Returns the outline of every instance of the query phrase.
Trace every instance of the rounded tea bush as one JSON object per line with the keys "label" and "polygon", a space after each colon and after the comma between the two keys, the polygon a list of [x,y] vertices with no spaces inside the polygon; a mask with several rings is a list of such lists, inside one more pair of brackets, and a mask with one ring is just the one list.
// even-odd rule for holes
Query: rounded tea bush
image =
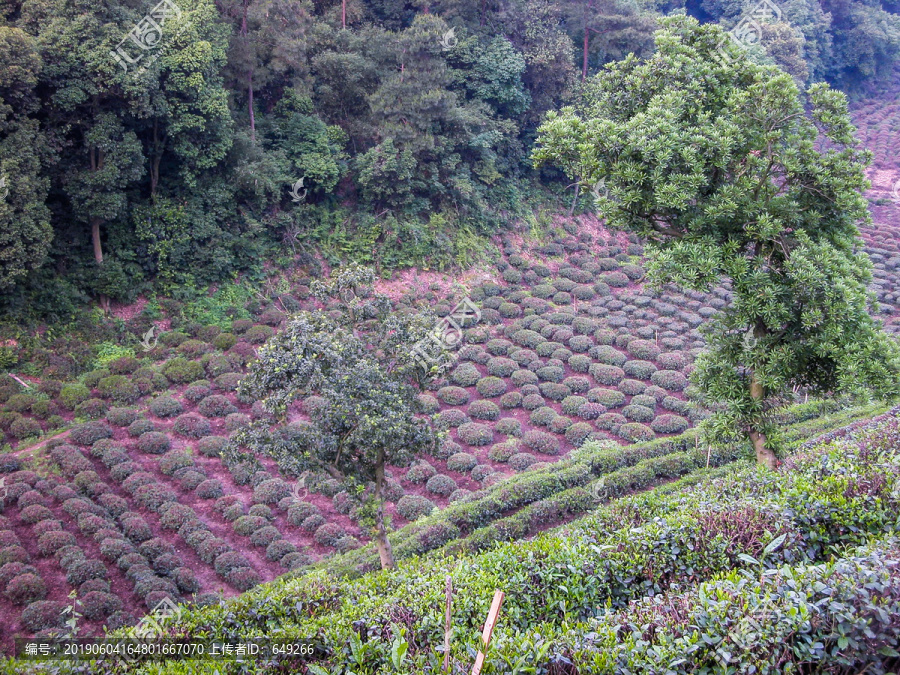
{"label": "rounded tea bush", "polygon": [[536,394],[529,394],[524,397],[522,403],[522,407],[526,410],[534,410],[545,405],[545,399],[540,394],[534,393]]}
{"label": "rounded tea bush", "polygon": [[78,383],[63,385],[59,395],[59,399],[65,409],[74,410],[77,405],[87,400],[91,397],[91,392],[89,388],[82,384]]}
{"label": "rounded tea bush", "polygon": [[656,405],[656,399],[652,396],[645,394],[633,396],[629,405],[642,406],[654,410]]}
{"label": "rounded tea bush", "polygon": [[30,632],[35,633],[50,628],[54,628],[62,626],[65,618],[64,611],[66,607],[63,603],[52,601],[43,600],[41,601],[33,602],[24,609],[20,618],[23,627]]}
{"label": "rounded tea bush", "polygon": [[612,408],[620,406],[624,404],[626,400],[625,395],[619,391],[611,389],[597,388],[589,390],[586,394],[586,398],[591,402],[600,404],[608,408]]}
{"label": "rounded tea bush", "polygon": [[470,422],[460,425],[457,429],[458,438],[463,442],[472,446],[478,446],[489,445],[493,439],[493,431],[489,426],[479,423]]}
{"label": "rounded tea bush", "polygon": [[128,426],[128,434],[133,438],[138,437],[145,433],[155,431],[157,426],[150,420],[141,418],[135,421]]}
{"label": "rounded tea bush", "polygon": [[625,373],[623,369],[616,366],[594,363],[589,367],[589,373],[598,383],[609,386],[614,386],[619,384],[625,377]]}
{"label": "rounded tea bush", "polygon": [[206,417],[214,418],[223,417],[239,411],[237,409],[226,396],[217,394],[208,396],[200,401],[198,405],[198,411]]}
{"label": "rounded tea bush", "polygon": [[604,413],[598,417],[595,423],[598,428],[615,433],[621,425],[627,423],[627,419],[622,415],[618,413]]}
{"label": "rounded tea bush", "polygon": [[545,382],[540,385],[540,392],[548,399],[559,402],[572,394],[572,390],[566,385],[549,382]]}
{"label": "rounded tea bush", "polygon": [[564,432],[573,424],[573,420],[564,415],[559,415],[552,420],[548,426],[551,431],[558,434]]}
{"label": "rounded tea bush", "polygon": [[113,434],[112,430],[107,426],[101,422],[88,422],[75,426],[70,432],[70,438],[74,443],[84,445],[90,445],[99,440],[105,438],[111,438]]}
{"label": "rounded tea bush", "polygon": [[554,409],[548,406],[543,406],[533,411],[532,411],[529,419],[532,425],[547,426],[559,415]]}
{"label": "rounded tea bush", "polygon": [[127,427],[138,419],[138,414],[136,410],[130,408],[112,407],[106,412],[106,419],[111,425],[119,427]]}
{"label": "rounded tea bush", "polygon": [[282,538],[282,535],[276,527],[271,525],[267,525],[253,532],[250,536],[251,544],[255,546],[266,547],[273,542]]}
{"label": "rounded tea bush", "polygon": [[436,393],[437,398],[444,403],[448,405],[463,405],[469,402],[470,397],[468,392],[464,388],[453,386],[447,386],[439,389]]}
{"label": "rounded tea bush", "polygon": [[446,497],[459,487],[457,484],[450,476],[439,474],[431,477],[426,484],[426,489],[430,492],[434,494]]}
{"label": "rounded tea bush", "polygon": [[224,494],[224,490],[221,481],[214,479],[207,479],[198,484],[194,490],[198,497],[202,499],[211,499],[220,497]]}
{"label": "rounded tea bush", "polygon": [[467,412],[472,419],[492,421],[497,419],[500,414],[500,408],[493,402],[486,400],[478,400],[469,405]]}
{"label": "rounded tea bush", "polygon": [[680,372],[675,370],[660,370],[653,373],[651,381],[654,385],[658,386],[667,391],[679,392],[684,390],[689,384],[688,378]]}
{"label": "rounded tea bush", "polygon": [[507,391],[507,386],[504,380],[499,377],[489,376],[479,380],[476,386],[477,392],[486,398],[491,398],[500,396]]}
{"label": "rounded tea bush", "polygon": [[632,379],[623,379],[618,384],[618,389],[624,394],[631,396],[641,394],[646,389],[647,385],[643,381]]}
{"label": "rounded tea bush", "polygon": [[543,454],[557,455],[560,449],[558,438],[553,434],[541,431],[534,430],[524,434],[521,441],[524,446],[530,449]]}
{"label": "rounded tea bush", "polygon": [[512,441],[508,441],[496,444],[492,446],[487,456],[493,461],[503,463],[508,462],[511,457],[519,452],[519,443]]}
{"label": "rounded tea bush", "polygon": [[684,432],[690,426],[687,420],[679,415],[669,414],[663,414],[658,416],[651,422],[650,427],[654,432],[664,434],[675,434]]}
{"label": "rounded tea bush", "polygon": [[622,409],[622,414],[628,419],[635,422],[640,422],[644,423],[649,422],[655,418],[655,410],[639,405],[630,404]]}
{"label": "rounded tea bush", "polygon": [[283,539],[276,539],[266,546],[266,556],[267,560],[275,562],[281,560],[285,555],[297,552],[297,549],[295,545]]}
{"label": "rounded tea bush", "polygon": [[512,359],[501,356],[496,356],[487,361],[487,368],[489,375],[497,377],[509,377],[512,373],[518,369],[519,365]]}
{"label": "rounded tea bush", "polygon": [[424,483],[438,472],[436,470],[432,465],[425,461],[421,461],[408,469],[405,478],[409,481],[415,483]]}
{"label": "rounded tea bush", "polygon": [[523,471],[529,468],[533,464],[537,463],[538,459],[533,454],[525,452],[521,452],[512,456],[508,462],[510,467],[517,471]]}
{"label": "rounded tea bush", "polygon": [[589,424],[585,422],[577,422],[568,427],[565,432],[565,439],[574,446],[579,447],[586,440],[590,437],[593,432],[593,427]]}
{"label": "rounded tea bush", "polygon": [[173,430],[180,435],[191,438],[201,438],[208,435],[213,431],[210,422],[206,419],[194,413],[188,413],[177,417],[174,422],[173,426]]}
{"label": "rounded tea bush", "polygon": [[6,585],[4,593],[7,599],[17,605],[23,605],[42,600],[47,596],[47,588],[41,577],[33,573],[25,573],[17,576],[10,580]]}
{"label": "rounded tea bush", "polygon": [[522,432],[521,427],[521,423],[516,418],[504,418],[497,421],[494,426],[495,432],[508,436],[520,436]]}
{"label": "rounded tea bush", "polygon": [[513,409],[521,406],[524,397],[519,391],[512,391],[502,395],[498,401],[499,406],[504,409]]}
{"label": "rounded tea bush", "polygon": [[183,405],[176,399],[170,396],[163,395],[157,397],[149,402],[148,407],[151,413],[158,417],[166,418],[178,415],[183,412]]}
{"label": "rounded tea bush", "polygon": [[424,497],[416,495],[405,495],[397,502],[396,507],[398,513],[404,518],[409,521],[414,521],[422,517],[430,514],[436,507],[432,501]]}
{"label": "rounded tea bush", "polygon": [[171,442],[167,435],[161,432],[149,431],[141,435],[136,442],[136,446],[141,452],[149,454],[163,454],[169,450],[171,446]]}
{"label": "rounded tea bush", "polygon": [[652,363],[648,361],[638,360],[632,360],[626,362],[622,367],[625,373],[630,377],[637,379],[646,380],[657,371],[657,367]]}
{"label": "rounded tea bush", "polygon": [[[518,369],[511,376],[511,380],[515,386],[520,387],[527,385],[533,385],[539,382],[538,376],[530,370],[524,369]],[[531,361],[535,363],[541,363],[538,361]]]}
{"label": "rounded tea bush", "polygon": [[253,501],[257,503],[266,504],[276,504],[282,499],[292,494],[292,489],[290,484],[283,480],[277,478],[273,478],[260,483],[254,488],[253,495]]}
{"label": "rounded tea bush", "polygon": [[208,457],[218,457],[227,442],[227,438],[219,436],[206,436],[198,441],[196,445],[197,451],[201,454]]}
{"label": "rounded tea bush", "polygon": [[642,442],[651,440],[656,436],[651,428],[643,424],[633,422],[620,425],[615,433],[625,440],[633,442]]}
{"label": "rounded tea bush", "polygon": [[482,376],[476,366],[470,363],[462,363],[453,370],[449,378],[452,383],[461,387],[466,387],[475,385]]}
{"label": "rounded tea bush", "polygon": [[428,394],[418,394],[416,402],[416,406],[418,411],[425,414],[433,414],[438,412],[440,408],[439,402],[435,397]]}
{"label": "rounded tea bush", "polygon": [[465,473],[471,470],[479,462],[473,454],[462,452],[450,457],[447,461],[447,469],[461,473]]}

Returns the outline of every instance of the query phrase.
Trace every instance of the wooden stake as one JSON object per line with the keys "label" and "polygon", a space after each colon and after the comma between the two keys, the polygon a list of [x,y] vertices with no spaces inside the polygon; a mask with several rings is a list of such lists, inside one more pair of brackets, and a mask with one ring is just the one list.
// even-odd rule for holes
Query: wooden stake
{"label": "wooden stake", "polygon": [[446,578],[446,586],[445,590],[446,596],[445,626],[444,645],[443,673],[449,673],[450,667],[450,643],[452,630],[451,617],[452,595],[452,580],[449,574]]}
{"label": "wooden stake", "polygon": [[[484,651],[487,650],[493,630],[496,625],[504,597],[504,593],[496,589],[482,634],[483,646]],[[483,652],[479,650],[471,675],[480,675],[486,656]]]}

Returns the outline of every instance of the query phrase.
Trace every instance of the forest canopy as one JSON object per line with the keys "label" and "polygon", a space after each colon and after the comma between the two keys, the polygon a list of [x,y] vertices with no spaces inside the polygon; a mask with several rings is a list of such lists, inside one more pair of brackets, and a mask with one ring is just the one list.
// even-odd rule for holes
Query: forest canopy
{"label": "forest canopy", "polygon": [[[584,80],[613,60],[650,54],[660,16],[681,12],[731,28],[755,3],[706,0],[686,4],[616,0],[457,0],[397,3],[380,0],[168,0],[134,3],[78,0],[11,0],[0,6],[0,172],[8,194],[0,203],[0,312],[21,317],[70,317],[88,300],[129,302],[154,284],[163,292],[186,294],[239,273],[259,274],[265,259],[279,266],[321,250],[328,262],[354,260],[382,270],[414,265],[437,268],[469,264],[485,253],[484,238],[528,215],[536,202],[570,203],[573,185],[553,167],[535,171],[528,160],[543,115],[573,100]],[[781,17],[763,25],[762,42],[748,56],[783,67],[803,87],[821,79],[841,88],[890,70],[900,50],[900,24],[895,3],[790,1],[780,4]]]}

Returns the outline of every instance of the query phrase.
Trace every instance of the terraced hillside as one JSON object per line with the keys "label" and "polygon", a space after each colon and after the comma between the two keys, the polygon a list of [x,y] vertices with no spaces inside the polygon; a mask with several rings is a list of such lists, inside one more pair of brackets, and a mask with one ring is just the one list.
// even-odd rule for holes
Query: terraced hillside
{"label": "terraced hillside", "polygon": [[[900,446],[899,407],[888,413],[805,442],[774,474],[742,461],[720,469],[705,470],[639,495],[615,500],[583,518],[529,541],[497,546],[488,552],[452,557],[434,555],[401,564],[398,569],[349,581],[325,570],[293,579],[287,577],[221,605],[191,609],[166,626],[170,634],[184,636],[315,638],[321,650],[315,671],[289,656],[249,663],[253,672],[336,672],[352,667],[355,672],[437,672],[442,655],[445,577],[453,579],[452,662],[461,670],[470,665],[493,589],[502,588],[508,594],[487,660],[487,672],[515,672],[523,667],[562,674],[648,672],[663,659],[673,674],[751,665],[765,673],[840,662],[850,672],[888,673],[897,666],[900,554],[896,548]],[[216,661],[129,667],[128,673],[245,672],[248,662]],[[102,673],[107,664],[101,662],[89,666]],[[23,663],[6,665],[29,673]]]}

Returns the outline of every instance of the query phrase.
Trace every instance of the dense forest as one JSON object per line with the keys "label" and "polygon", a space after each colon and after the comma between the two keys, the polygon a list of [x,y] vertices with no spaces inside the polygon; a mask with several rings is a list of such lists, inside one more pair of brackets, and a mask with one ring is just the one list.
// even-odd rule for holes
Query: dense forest
{"label": "dense forest", "polygon": [[[575,209],[578,187],[551,165],[536,171],[529,157],[543,114],[577,98],[585,79],[625,54],[647,55],[661,15],[683,13],[730,28],[753,3],[707,1],[692,3],[615,0],[448,0],[435,2],[236,0],[167,0],[161,3],[7,0],[0,6],[2,69],[0,91],[0,172],[8,194],[0,203],[0,313],[20,319],[71,320],[87,303],[126,303],[153,289],[187,300],[237,274],[260,279],[266,265],[283,267],[321,253],[330,264],[350,259],[385,270],[415,265],[435,269],[469,265],[486,255],[488,237],[532,216],[536,203]],[[802,85],[824,80],[853,93],[890,71],[900,51],[900,24],[896,3],[790,0],[777,21],[766,23],[754,58],[779,64]],[[145,45],[127,37],[147,30]]]}

